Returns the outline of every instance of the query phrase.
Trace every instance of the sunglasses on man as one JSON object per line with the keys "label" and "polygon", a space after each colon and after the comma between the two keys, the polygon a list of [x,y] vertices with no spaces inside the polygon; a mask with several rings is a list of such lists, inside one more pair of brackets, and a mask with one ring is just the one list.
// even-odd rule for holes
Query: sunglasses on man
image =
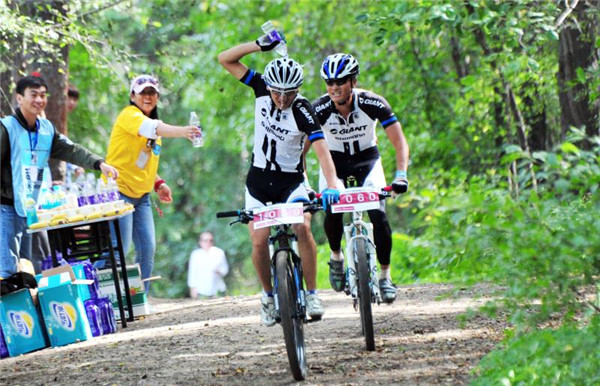
{"label": "sunglasses on man", "polygon": [[333,85],[341,86],[345,84],[348,80],[350,78],[346,77],[343,77],[345,78],[337,79],[329,79],[325,80],[326,85],[329,86],[335,86]]}

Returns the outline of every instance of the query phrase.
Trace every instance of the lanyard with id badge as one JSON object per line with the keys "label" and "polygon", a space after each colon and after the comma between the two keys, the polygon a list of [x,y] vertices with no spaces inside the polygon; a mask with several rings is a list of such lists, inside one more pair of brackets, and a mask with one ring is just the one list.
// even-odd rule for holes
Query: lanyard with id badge
{"label": "lanyard with id badge", "polygon": [[36,213],[36,200],[43,181],[44,167],[46,160],[43,156],[43,160],[40,159],[40,149],[36,149],[38,144],[39,135],[39,122],[36,120],[36,130],[32,132],[28,130],[29,148],[29,153],[25,152],[23,153],[22,164],[22,176],[25,183],[25,194],[24,203],[27,220],[27,224],[30,225],[38,221]]}
{"label": "lanyard with id badge", "polygon": [[44,170],[43,165],[39,165],[40,161],[38,152],[41,150],[36,149],[38,143],[39,133],[39,122],[36,121],[36,130],[33,132],[28,131],[30,150],[29,154],[25,154],[23,158],[23,165],[22,167],[23,179],[26,183],[26,191],[28,196],[36,197],[35,192],[39,191],[42,183]]}
{"label": "lanyard with id badge", "polygon": [[138,168],[143,169],[144,169],[147,164],[153,150],[156,140],[152,139],[148,139],[145,146],[141,149],[136,161],[135,164]]}

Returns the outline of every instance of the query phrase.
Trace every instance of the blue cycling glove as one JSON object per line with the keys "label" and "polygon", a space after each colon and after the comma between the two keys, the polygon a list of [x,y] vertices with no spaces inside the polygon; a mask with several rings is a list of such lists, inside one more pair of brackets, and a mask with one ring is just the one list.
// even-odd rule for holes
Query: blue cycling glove
{"label": "blue cycling glove", "polygon": [[321,192],[322,204],[323,207],[326,212],[328,207],[329,206],[338,202],[339,202],[339,196],[340,194],[338,189],[334,189],[328,188]]}

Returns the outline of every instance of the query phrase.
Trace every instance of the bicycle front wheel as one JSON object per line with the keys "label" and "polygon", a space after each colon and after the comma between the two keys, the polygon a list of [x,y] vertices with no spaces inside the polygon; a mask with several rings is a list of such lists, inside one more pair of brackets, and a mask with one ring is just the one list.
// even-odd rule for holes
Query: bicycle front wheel
{"label": "bicycle front wheel", "polygon": [[358,238],[354,240],[353,245],[357,268],[358,278],[358,290],[357,292],[359,303],[362,331],[365,338],[366,346],[367,351],[374,351],[375,349],[374,332],[372,310],[372,294],[370,284],[371,280],[370,280],[369,257],[367,253],[366,242],[365,238]]}
{"label": "bicycle front wheel", "polygon": [[304,380],[307,374],[307,366],[305,352],[305,345],[303,327],[303,322],[301,318],[301,306],[298,294],[299,287],[296,288],[294,271],[289,256],[290,251],[279,251],[275,257],[277,281],[277,291],[281,321],[290,367],[295,380]]}

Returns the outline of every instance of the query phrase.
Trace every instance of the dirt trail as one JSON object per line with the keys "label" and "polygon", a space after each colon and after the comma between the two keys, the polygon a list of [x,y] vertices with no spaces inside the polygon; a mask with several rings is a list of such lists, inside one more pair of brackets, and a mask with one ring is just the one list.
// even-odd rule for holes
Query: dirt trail
{"label": "dirt trail", "polygon": [[[95,384],[144,385],[183,384],[295,384],[289,369],[281,328],[277,326],[270,328],[259,325],[258,296],[250,296],[198,301],[151,299],[156,313],[134,323],[114,334],[59,348],[51,348],[0,361],[0,379],[5,385],[58,384],[70,385]],[[327,312],[321,322],[308,324],[305,329],[309,374],[305,384],[339,384],[350,385],[373,384],[464,384],[469,381],[471,368],[502,339],[503,323],[479,316],[462,327],[456,317],[471,307],[482,305],[491,291],[483,285],[448,295],[453,287],[448,285],[412,285],[399,287],[397,301],[391,306],[384,305],[374,306],[376,352],[366,352],[360,330],[360,316],[354,311],[349,297],[330,291],[320,291]]]}

